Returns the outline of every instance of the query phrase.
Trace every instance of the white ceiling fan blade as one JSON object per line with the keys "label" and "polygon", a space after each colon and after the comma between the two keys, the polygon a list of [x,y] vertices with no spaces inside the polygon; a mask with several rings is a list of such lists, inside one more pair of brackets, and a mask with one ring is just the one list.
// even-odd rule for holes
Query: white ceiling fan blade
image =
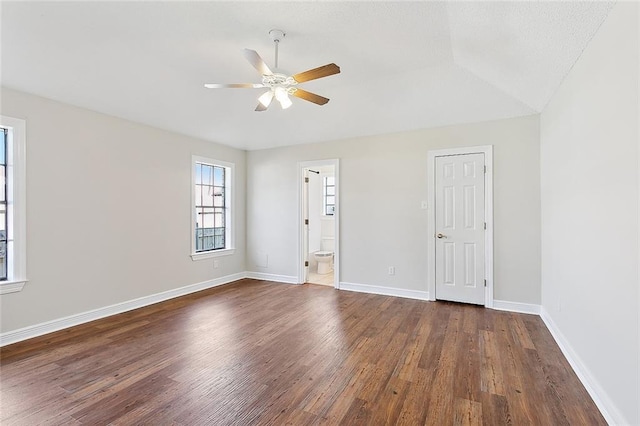
{"label": "white ceiling fan blade", "polygon": [[249,49],[244,48],[244,54],[245,58],[256,68],[261,75],[272,75],[272,72],[263,60],[256,51]]}
{"label": "white ceiling fan blade", "polygon": [[213,89],[214,88],[262,88],[266,86],[262,84],[241,83],[229,84],[223,84],[207,83],[209,84],[204,84],[204,87]]}

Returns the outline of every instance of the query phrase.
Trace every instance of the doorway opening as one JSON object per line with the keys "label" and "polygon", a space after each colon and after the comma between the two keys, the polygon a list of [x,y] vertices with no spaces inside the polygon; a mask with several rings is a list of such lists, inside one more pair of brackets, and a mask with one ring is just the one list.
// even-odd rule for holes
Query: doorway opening
{"label": "doorway opening", "polygon": [[427,263],[429,300],[447,300],[484,305],[493,308],[493,175],[492,146],[482,146],[428,151],[428,229],[427,233],[428,253]]}
{"label": "doorway opening", "polygon": [[301,162],[298,165],[299,203],[299,217],[298,284],[307,283],[323,285],[339,288],[339,180],[338,159]]}

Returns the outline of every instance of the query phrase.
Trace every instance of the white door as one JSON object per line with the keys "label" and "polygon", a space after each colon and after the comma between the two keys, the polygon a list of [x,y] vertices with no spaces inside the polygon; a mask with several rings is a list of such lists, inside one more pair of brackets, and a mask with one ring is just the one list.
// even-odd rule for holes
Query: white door
{"label": "white door", "polygon": [[435,164],[435,250],[436,299],[485,305],[485,222],[484,153],[435,157]]}

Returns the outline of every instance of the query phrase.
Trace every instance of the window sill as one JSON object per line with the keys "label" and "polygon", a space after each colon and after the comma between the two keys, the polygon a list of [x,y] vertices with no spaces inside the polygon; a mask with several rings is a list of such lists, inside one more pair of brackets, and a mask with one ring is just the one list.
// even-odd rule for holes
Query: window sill
{"label": "window sill", "polygon": [[22,291],[23,287],[27,281],[26,279],[24,280],[6,281],[0,282],[0,294],[5,294],[18,292]]}
{"label": "window sill", "polygon": [[225,256],[234,254],[235,249],[231,248],[229,249],[218,250],[196,253],[191,253],[191,257],[193,261]]}

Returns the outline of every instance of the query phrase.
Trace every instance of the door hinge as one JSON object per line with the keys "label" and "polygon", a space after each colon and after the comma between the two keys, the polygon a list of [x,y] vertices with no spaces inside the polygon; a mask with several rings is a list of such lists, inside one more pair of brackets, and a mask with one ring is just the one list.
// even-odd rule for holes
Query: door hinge
{"label": "door hinge", "polygon": [[305,225],[309,225],[309,219],[305,219],[304,222]]}
{"label": "door hinge", "polygon": [[307,177],[305,177],[304,180],[305,183],[309,183],[309,178]]}
{"label": "door hinge", "polygon": [[484,283],[484,287],[488,286],[487,285],[487,282],[485,278]]}
{"label": "door hinge", "polygon": [[487,228],[487,225],[485,221],[484,226],[484,230],[488,229]]}
{"label": "door hinge", "polygon": [[486,174],[487,170],[487,166],[485,166],[487,165],[483,166],[484,173]]}
{"label": "door hinge", "polygon": [[305,261],[304,264],[305,267],[308,267],[309,266],[309,262],[307,261]]}

